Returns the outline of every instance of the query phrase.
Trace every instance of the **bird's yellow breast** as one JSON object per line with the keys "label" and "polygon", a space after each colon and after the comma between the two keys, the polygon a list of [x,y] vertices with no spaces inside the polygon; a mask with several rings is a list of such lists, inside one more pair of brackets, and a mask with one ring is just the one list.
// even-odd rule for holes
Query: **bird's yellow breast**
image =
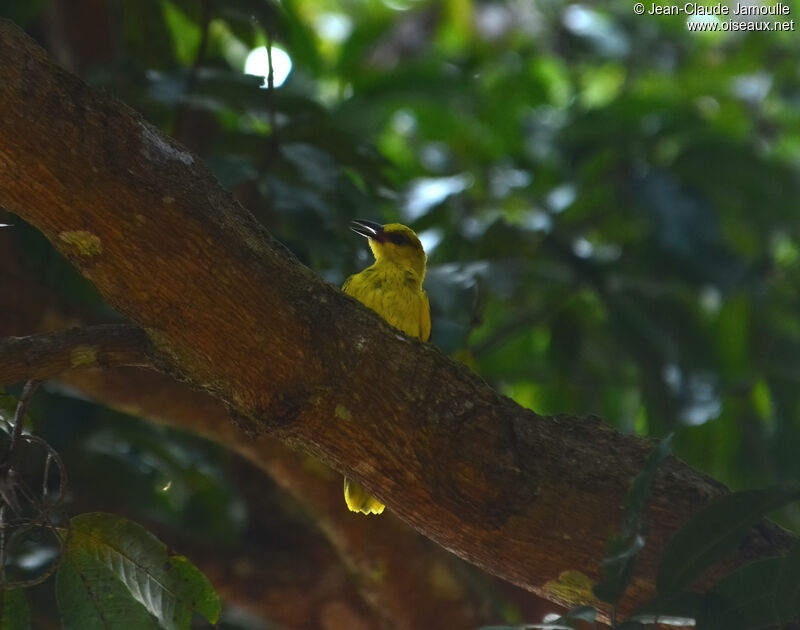
{"label": "bird's yellow breast", "polygon": [[426,341],[430,334],[430,315],[428,298],[421,286],[420,278],[412,271],[388,262],[378,262],[348,279],[343,286],[343,290],[383,317],[388,323],[409,335]]}

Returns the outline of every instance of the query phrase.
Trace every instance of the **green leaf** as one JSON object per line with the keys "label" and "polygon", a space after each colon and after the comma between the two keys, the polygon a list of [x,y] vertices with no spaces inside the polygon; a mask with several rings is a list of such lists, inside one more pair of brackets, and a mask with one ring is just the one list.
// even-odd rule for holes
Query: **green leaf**
{"label": "green leaf", "polygon": [[744,566],[719,581],[708,594],[697,620],[697,630],[754,629],[777,626],[782,627],[787,621],[800,619],[800,544],[795,544],[789,555],[755,562]]}
{"label": "green leaf", "polygon": [[0,630],[29,630],[31,626],[30,609],[23,589],[11,589],[9,590],[0,591]]}
{"label": "green leaf", "polygon": [[158,628],[158,623],[139,602],[132,597],[131,593],[110,568],[100,561],[80,551],[74,553],[69,547],[63,558],[56,575],[56,596],[64,630],[112,630],[123,627],[129,630],[154,630]]}
{"label": "green leaf", "polygon": [[[219,599],[207,579],[185,557],[168,555],[166,546],[140,525],[126,519],[103,513],[88,513],[71,519],[72,529],[66,552],[65,564],[72,567],[79,575],[94,604],[103,603],[95,596],[109,591],[116,599],[121,597],[114,582],[118,580],[129,592],[131,597],[142,605],[146,611],[158,618],[160,626],[169,630],[189,629],[193,611],[197,612],[213,623],[218,620],[220,611]],[[64,579],[66,586],[71,584],[69,570]]]}
{"label": "green leaf", "polygon": [[800,489],[796,486],[778,486],[769,489],[734,493],[716,500],[689,520],[678,532],[667,547],[658,570],[657,584],[659,593],[663,595],[680,592],[686,588],[709,567],[723,559],[736,549],[752,527],[768,513],[800,497]]}
{"label": "green leaf", "polygon": [[645,545],[645,527],[641,519],[652,482],[659,465],[671,452],[673,435],[671,434],[660,442],[649,457],[642,471],[635,477],[628,496],[621,533],[609,540],[605,559],[603,561],[603,579],[593,589],[594,594],[602,601],[615,605],[622,596],[630,580],[633,570],[636,555]]}

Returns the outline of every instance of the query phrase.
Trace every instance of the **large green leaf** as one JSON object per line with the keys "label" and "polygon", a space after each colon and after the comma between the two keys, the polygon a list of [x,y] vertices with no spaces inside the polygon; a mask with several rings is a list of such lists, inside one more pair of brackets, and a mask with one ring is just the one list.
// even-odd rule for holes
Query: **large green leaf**
{"label": "large green leaf", "polygon": [[658,571],[657,584],[659,593],[663,595],[680,592],[686,588],[709,567],[722,560],[736,549],[751,528],[768,513],[800,497],[800,489],[796,486],[779,486],[763,490],[747,491],[727,495],[715,501],[690,519],[676,534],[665,551]]}
{"label": "large green leaf", "polygon": [[0,630],[29,630],[31,626],[30,609],[23,589],[10,589],[8,590],[0,591]]}
{"label": "large green leaf", "polygon": [[789,555],[755,562],[742,567],[716,584],[706,598],[705,605],[697,619],[697,630],[757,629],[771,627],[783,627],[788,621],[800,619],[800,544],[797,544]]}
{"label": "large green leaf", "polygon": [[64,630],[113,630],[117,628],[125,628],[129,630],[154,630],[159,627],[155,618],[149,614],[143,605],[134,599],[127,587],[117,577],[112,569],[99,560],[79,551],[75,553],[68,549],[56,574],[56,595]]}
{"label": "large green leaf", "polygon": [[79,622],[85,614],[96,622],[98,628],[123,626],[108,625],[108,619],[128,615],[139,626],[127,625],[123,627],[151,628],[148,613],[157,618],[160,626],[169,630],[189,629],[193,612],[197,612],[213,623],[218,620],[220,609],[219,599],[208,581],[185,557],[168,555],[165,545],[137,523],[109,514],[90,513],[73,517],[71,533],[57,580],[60,607],[64,618]]}

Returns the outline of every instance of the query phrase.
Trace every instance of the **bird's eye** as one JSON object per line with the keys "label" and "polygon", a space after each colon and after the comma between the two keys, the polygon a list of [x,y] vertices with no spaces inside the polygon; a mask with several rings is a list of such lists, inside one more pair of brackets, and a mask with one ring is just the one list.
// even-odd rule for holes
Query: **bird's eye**
{"label": "bird's eye", "polygon": [[389,236],[389,240],[393,243],[397,245],[407,244],[407,241],[405,237],[399,234],[390,234]]}

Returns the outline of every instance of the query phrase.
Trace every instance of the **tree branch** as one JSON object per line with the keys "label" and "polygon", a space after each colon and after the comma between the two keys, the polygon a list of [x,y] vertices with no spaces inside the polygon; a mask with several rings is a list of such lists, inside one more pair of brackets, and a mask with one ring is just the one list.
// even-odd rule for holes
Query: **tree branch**
{"label": "tree branch", "polygon": [[[413,630],[426,626],[470,629],[502,620],[510,602],[525,619],[539,619],[552,608],[537,597],[498,579],[494,580],[417,534],[395,517],[377,522],[353,517],[341,502],[341,478],[311,458],[294,453],[266,435],[254,440],[234,428],[221,402],[152,370],[125,367],[112,369],[69,370],[58,375],[59,381],[106,406],[201,435],[244,457],[264,472],[309,513],[327,540],[329,556],[335,549],[337,558],[329,560],[316,559],[318,575],[323,566],[325,575],[344,571],[371,605],[375,624],[381,626],[389,618],[395,630]],[[17,299],[0,313],[0,336],[19,331],[22,322],[36,330],[44,326],[61,326],[63,321],[78,322],[66,306],[48,307],[50,297],[35,289],[41,280],[21,269],[7,277],[3,287]],[[312,618],[316,604],[312,601],[300,609],[298,594],[308,590],[308,584],[282,584],[259,577],[253,598],[248,606],[273,622],[300,628],[297,617],[303,611]],[[11,242],[0,252],[0,270],[19,268],[19,254]],[[223,584],[212,581],[222,596],[244,604],[235,587],[226,590],[225,584],[236,575],[222,576]],[[246,495],[263,497],[262,480],[254,479],[246,485],[260,489]],[[300,544],[305,551],[323,546],[321,539]],[[193,549],[185,549],[175,541],[174,545],[206,568],[202,560],[195,558]],[[273,512],[276,507],[262,502],[253,503],[259,511]],[[323,614],[328,607],[327,600],[322,601]]]}
{"label": "tree branch", "polygon": [[[217,395],[256,432],[268,432],[364,484],[398,516],[446,548],[493,573],[562,603],[573,604],[577,598],[552,585],[564,570],[577,570],[596,581],[607,538],[619,527],[620,509],[631,481],[652,446],[650,442],[618,433],[594,418],[542,417],[493,392],[479,377],[430,346],[409,339],[301,265],[225,192],[196,158],[111,97],[95,94],[76,78],[54,66],[41,49],[13,25],[0,23],[0,203],[38,228],[89,279],[112,306],[145,329],[157,352],[167,354],[184,379]],[[650,531],[624,611],[654,594],[653,575],[665,543],[684,520],[726,490],[719,484],[672,458],[661,468],[647,514]],[[755,528],[730,566],[785,550],[792,538],[772,525]]]}
{"label": "tree branch", "polygon": [[510,599],[527,613],[526,619],[541,619],[540,601],[529,594],[527,598],[512,586],[469,571],[460,561],[420,536],[391,515],[384,519],[354,518],[342,503],[342,478],[315,460],[290,451],[266,435],[251,439],[226,420],[226,411],[220,403],[202,392],[194,391],[160,374],[136,368],[122,368],[114,370],[74,371],[60,375],[59,381],[108,406],[200,435],[224,445],[269,474],[275,483],[299,501],[310,513],[351,572],[359,578],[361,590],[374,609],[391,621],[394,628],[412,630],[422,627],[472,628],[501,620],[501,610]]}
{"label": "tree branch", "polygon": [[20,337],[11,337],[0,339],[0,384],[11,384],[31,379],[41,379],[54,378],[66,370],[80,368],[129,366],[154,367],[153,357],[154,352],[147,336],[140,328],[129,325],[97,325],[84,328],[74,328],[63,331]]}

